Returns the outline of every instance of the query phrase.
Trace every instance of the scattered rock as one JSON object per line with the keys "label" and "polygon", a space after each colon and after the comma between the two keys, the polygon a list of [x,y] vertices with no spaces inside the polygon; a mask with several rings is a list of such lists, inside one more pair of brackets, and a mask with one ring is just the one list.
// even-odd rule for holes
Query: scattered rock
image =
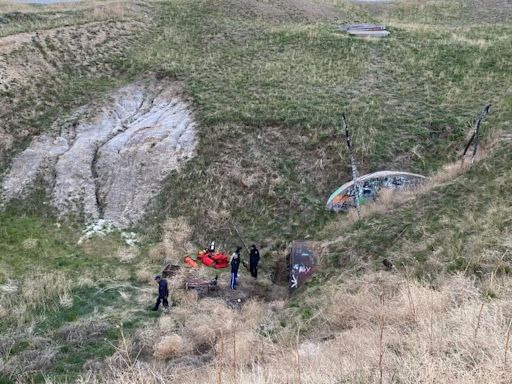
{"label": "scattered rock", "polygon": [[121,235],[126,244],[130,246],[134,246],[138,244],[139,241],[138,240],[136,236],[136,233],[132,232],[123,232],[125,231],[121,232]]}
{"label": "scattered rock", "polygon": [[2,292],[4,294],[10,294],[15,293],[17,292],[19,287],[17,282],[14,280],[9,279],[5,284],[1,285],[0,286],[0,292]]}
{"label": "scattered rock", "polygon": [[30,238],[26,238],[22,243],[22,248],[25,250],[31,250],[36,248],[38,244],[38,239]]}
{"label": "scattered rock", "polygon": [[[109,221],[104,219],[100,219],[88,225],[83,231],[83,235],[78,241],[78,245],[82,244],[83,242],[92,238],[96,236],[105,236],[116,231],[115,225]],[[133,232],[129,232],[121,231],[121,236],[127,245],[131,246],[135,246],[138,242],[137,235]]]}
{"label": "scattered rock", "polygon": [[78,241],[78,245],[82,244],[83,242],[92,238],[95,236],[105,236],[111,233],[115,230],[111,223],[104,219],[100,219],[95,222],[87,226],[83,231],[83,235]]}

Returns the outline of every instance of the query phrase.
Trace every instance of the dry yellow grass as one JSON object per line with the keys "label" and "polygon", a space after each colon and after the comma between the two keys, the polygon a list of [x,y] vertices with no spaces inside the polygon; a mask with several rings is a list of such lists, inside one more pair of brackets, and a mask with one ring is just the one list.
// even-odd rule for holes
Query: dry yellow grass
{"label": "dry yellow grass", "polygon": [[197,249],[191,242],[192,232],[192,228],[184,217],[167,219],[162,226],[163,230],[162,241],[151,248],[148,253],[149,258],[155,261],[161,261],[177,263],[181,263],[186,255],[194,255]]}
{"label": "dry yellow grass", "polygon": [[[91,1],[69,2],[57,2],[53,4],[46,4],[44,7],[50,11],[57,12],[84,11],[86,12],[96,20],[101,20],[114,17],[119,19],[129,14],[130,8],[136,3],[132,1],[113,1]],[[0,10],[4,13],[16,12],[33,13],[41,12],[41,8],[33,5],[10,0],[2,0],[0,3]]]}
{"label": "dry yellow grass", "polygon": [[183,339],[180,335],[172,334],[174,335],[163,336],[160,340],[154,347],[154,356],[159,359],[165,360],[173,358],[178,356],[185,352],[185,344]]}
{"label": "dry yellow grass", "polygon": [[24,303],[30,306],[43,306],[55,299],[69,295],[73,282],[63,274],[55,273],[50,274],[42,274],[38,276],[37,275],[28,278],[23,282],[21,290]]}
{"label": "dry yellow grass", "polygon": [[[156,362],[147,362],[130,372],[105,372],[90,378],[89,382],[144,383],[156,375],[171,383],[206,383],[219,382],[226,383],[277,384],[294,383],[321,384],[345,382],[376,383],[384,382],[417,383],[505,383],[511,381],[509,337],[512,302],[509,298],[512,291],[512,284],[506,279],[498,279],[493,282],[498,298],[492,301],[483,299],[481,286],[473,279],[459,275],[448,277],[436,287],[416,282],[394,273],[372,273],[345,283],[330,283],[307,300],[318,305],[319,310],[311,324],[303,324],[309,331],[291,344],[273,343],[256,332],[260,325],[257,320],[251,324],[247,320],[258,319],[266,309],[265,317],[271,317],[275,304],[251,302],[240,313],[226,309],[230,316],[223,321],[223,332],[217,336],[214,349],[215,357],[212,363],[195,368],[184,366],[167,369]],[[188,342],[173,325],[162,329],[174,329],[155,349],[155,355],[165,360],[186,352]],[[197,312],[197,307],[188,308],[188,313],[176,316],[198,326],[197,333],[204,329],[207,336],[205,314],[212,310],[218,312],[222,305],[214,300],[207,300],[205,310]],[[219,319],[212,318],[211,324],[218,324]]]}
{"label": "dry yellow grass", "polygon": [[154,281],[154,274],[146,270],[138,270],[136,273],[136,278],[138,282],[143,283],[153,283]]}
{"label": "dry yellow grass", "polygon": [[114,18],[123,18],[127,13],[126,7],[126,3],[120,2],[112,2],[114,3],[97,4],[92,8],[92,12],[94,19],[98,19],[107,18],[107,19]]}
{"label": "dry yellow grass", "polygon": [[115,257],[120,261],[124,263],[129,263],[133,261],[138,255],[138,250],[132,247],[120,247],[115,254]]}

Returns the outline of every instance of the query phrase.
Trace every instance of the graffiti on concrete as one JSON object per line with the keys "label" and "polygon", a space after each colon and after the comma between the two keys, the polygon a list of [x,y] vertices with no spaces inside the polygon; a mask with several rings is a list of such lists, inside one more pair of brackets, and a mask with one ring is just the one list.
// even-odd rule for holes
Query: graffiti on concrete
{"label": "graffiti on concrete", "polygon": [[319,248],[318,243],[310,241],[293,241],[290,256],[290,290],[295,290],[301,286],[313,273],[319,264]]}
{"label": "graffiti on concrete", "polygon": [[355,206],[355,200],[356,194],[358,200],[361,205],[369,201],[374,201],[382,189],[397,190],[401,190],[414,189],[425,181],[425,177],[421,175],[406,172],[386,171],[380,171],[360,177],[356,180],[344,184],[331,195],[327,202],[327,208],[335,212],[346,211]]}

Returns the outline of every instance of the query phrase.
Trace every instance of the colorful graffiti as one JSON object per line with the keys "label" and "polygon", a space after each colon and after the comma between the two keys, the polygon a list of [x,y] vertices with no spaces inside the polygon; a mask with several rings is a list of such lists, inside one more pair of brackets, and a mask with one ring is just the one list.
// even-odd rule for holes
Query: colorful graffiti
{"label": "colorful graffiti", "polygon": [[413,189],[425,181],[425,177],[421,175],[406,172],[386,171],[381,171],[359,177],[356,181],[348,182],[335,191],[329,198],[327,202],[327,208],[335,212],[346,211],[355,206],[355,197],[357,196],[360,205],[365,204],[366,202],[375,200],[382,189],[400,190]]}
{"label": "colorful graffiti", "polygon": [[309,241],[293,241],[290,256],[290,275],[289,286],[292,291],[297,289],[313,274],[319,263],[319,255],[320,255],[318,243]]}

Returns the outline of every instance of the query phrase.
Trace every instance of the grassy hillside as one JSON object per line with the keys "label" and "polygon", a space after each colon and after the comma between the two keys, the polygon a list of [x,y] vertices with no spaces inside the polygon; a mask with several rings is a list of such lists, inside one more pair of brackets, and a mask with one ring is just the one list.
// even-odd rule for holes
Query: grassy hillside
{"label": "grassy hillside", "polygon": [[[396,261],[398,266],[414,272],[422,279],[434,280],[448,272],[462,271],[482,278],[493,274],[510,273],[509,256],[511,229],[510,202],[506,187],[510,182],[510,140],[503,140],[496,152],[466,174],[439,187],[422,194],[387,214],[369,217],[350,228],[345,228],[351,235],[337,242],[331,248],[331,263],[340,267],[356,260],[359,264],[362,260],[379,262],[385,257]],[[336,224],[325,231],[325,236],[332,240],[340,231]]]}
{"label": "grassy hillside", "polygon": [[[119,232],[79,242],[84,224],[75,218],[57,220],[42,189],[36,189],[30,198],[10,204],[0,212],[0,382],[99,382],[254,383],[509,382],[510,290],[510,184],[512,97],[510,92],[512,44],[511,9],[507,1],[406,0],[384,5],[359,5],[340,0],[205,1],[174,0],[159,2],[96,2],[39,7],[0,2],[2,19],[0,53],[2,105],[0,109],[0,172],[6,169],[12,156],[25,147],[34,134],[58,129],[56,122],[89,99],[101,99],[110,90],[150,72],[181,82],[198,119],[200,141],[196,157],[171,177],[138,231],[139,246],[127,247]],[[256,242],[266,249],[260,282],[254,283],[242,274],[242,285],[258,296],[234,310],[228,297],[201,299],[177,289],[189,275],[183,272],[172,282],[174,307],[168,316],[149,312],[155,294],[152,278],[166,261],[180,262],[182,256],[214,238],[228,249],[239,242],[231,226],[236,225],[248,242]],[[395,168],[434,176],[435,182],[423,191],[393,200],[390,205],[370,208],[361,221],[325,212],[326,197],[351,175],[339,127],[340,112],[347,112],[361,172]],[[284,263],[285,248],[291,240],[305,238],[321,241],[325,248],[321,272],[291,300],[270,280],[274,263]],[[442,166],[457,160],[473,121],[486,101],[493,107],[482,128],[484,156],[470,171],[446,173]],[[387,23],[392,34],[387,40],[352,39],[337,28],[340,24],[370,21]],[[380,270],[383,257],[391,259],[398,269],[390,274]],[[213,272],[202,270],[200,276],[211,277]]]}
{"label": "grassy hillside", "polygon": [[495,132],[507,127],[510,100],[507,87],[510,41],[505,23],[488,28],[486,19],[475,21],[461,13],[460,26],[444,25],[453,3],[432,3],[432,7],[416,4],[420,14],[443,11],[438,20],[420,24],[416,16],[410,20],[403,16],[406,9],[413,14],[414,4],[391,6],[384,19],[390,26],[392,37],[383,41],[355,40],[337,30],[340,24],[374,19],[364,9],[346,2],[308,6],[302,2],[243,3],[227,1],[219,3],[179,1],[163,8],[160,21],[162,32],[142,55],[135,56],[142,67],[151,67],[185,81],[185,87],[197,106],[202,138],[197,158],[186,171],[170,179],[168,190],[163,193],[160,213],[192,217],[194,222],[213,231],[219,226],[219,217],[229,215],[251,226],[249,233],[257,239],[281,233],[289,238],[312,235],[327,218],[323,209],[324,200],[337,186],[349,178],[348,164],[338,129],[340,113],[344,110],[348,115],[362,172],[394,168],[428,174],[459,154],[470,124],[485,100],[494,103],[496,111],[485,125]]}

